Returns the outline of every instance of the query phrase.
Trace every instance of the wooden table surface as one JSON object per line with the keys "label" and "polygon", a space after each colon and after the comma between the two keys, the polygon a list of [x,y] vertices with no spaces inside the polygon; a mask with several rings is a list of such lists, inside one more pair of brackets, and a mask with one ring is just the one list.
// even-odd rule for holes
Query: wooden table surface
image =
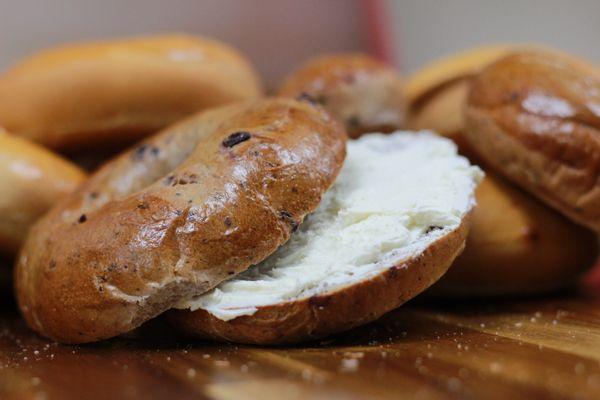
{"label": "wooden table surface", "polygon": [[515,300],[492,303],[477,301],[455,303],[446,301],[407,305],[389,314],[378,322],[328,340],[303,346],[283,348],[266,348],[183,341],[174,339],[165,327],[152,327],[153,337],[143,332],[128,338],[121,338],[90,346],[62,346],[43,339],[28,331],[14,309],[6,307],[0,314],[0,399],[187,399],[197,398],[220,399],[422,399],[544,399],[549,398],[600,399],[600,295],[570,294],[541,299]]}

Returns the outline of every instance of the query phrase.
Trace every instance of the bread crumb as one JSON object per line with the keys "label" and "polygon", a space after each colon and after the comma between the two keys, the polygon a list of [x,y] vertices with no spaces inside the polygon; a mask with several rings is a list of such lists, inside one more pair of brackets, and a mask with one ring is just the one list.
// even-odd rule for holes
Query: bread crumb
{"label": "bread crumb", "polygon": [[220,367],[228,367],[230,366],[230,362],[226,360],[215,360],[214,362],[215,366]]}
{"label": "bread crumb", "polygon": [[345,358],[341,360],[341,364],[340,369],[343,372],[353,372],[357,371],[359,366],[359,362],[358,359],[354,358]]}
{"label": "bread crumb", "polygon": [[364,356],[364,352],[345,352],[344,355],[346,358],[355,359],[362,359]]}
{"label": "bread crumb", "polygon": [[186,374],[189,379],[193,379],[196,375],[196,370],[193,368],[189,368],[191,369],[188,369]]}

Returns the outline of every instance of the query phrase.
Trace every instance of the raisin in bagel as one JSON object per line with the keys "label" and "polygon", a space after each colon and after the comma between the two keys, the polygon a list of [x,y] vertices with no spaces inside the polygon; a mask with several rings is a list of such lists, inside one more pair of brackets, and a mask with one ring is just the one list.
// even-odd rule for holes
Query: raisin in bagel
{"label": "raisin in bagel", "polygon": [[465,145],[460,133],[464,128],[463,108],[470,79],[481,69],[509,52],[515,46],[503,45],[497,45],[476,48],[432,62],[409,77],[406,84],[406,95],[409,102],[407,124],[410,129],[430,129],[455,141],[463,152]]}
{"label": "raisin in bagel", "polygon": [[432,290],[433,294],[459,296],[496,296],[533,294],[558,290],[574,285],[584,272],[592,266],[598,254],[597,239],[591,231],[578,225],[503,179],[488,172],[476,191],[477,206],[472,213],[470,230],[464,251],[449,270]]}
{"label": "raisin in bagel", "polygon": [[490,65],[474,78],[469,93],[466,108],[466,121],[465,138],[468,143],[487,164],[578,223],[600,232],[600,71],[582,61],[557,52],[529,50],[509,55]]}
{"label": "raisin in bagel", "polygon": [[24,240],[30,226],[53,205],[63,197],[72,191],[84,179],[85,175],[78,167],[66,160],[35,144],[0,131],[0,254],[9,257],[14,255]]}
{"label": "raisin in bagel", "polygon": [[260,344],[281,344],[313,339],[369,322],[400,305],[421,292],[441,276],[464,247],[470,209],[474,204],[473,193],[481,171],[456,154],[456,148],[450,141],[431,134],[400,132],[386,135],[380,134],[367,135],[348,143],[348,156],[336,183],[326,194],[317,211],[309,216],[289,242],[264,261],[238,276],[224,282],[208,293],[178,305],[182,310],[169,311],[169,318],[174,327],[201,338]]}
{"label": "raisin in bagel", "polygon": [[391,131],[403,127],[405,103],[401,78],[393,68],[366,55],[360,54],[344,54],[338,55],[322,56],[309,61],[286,78],[279,89],[279,95],[298,98],[305,97],[321,104],[330,112],[344,122],[350,137],[357,137],[363,132]]}
{"label": "raisin in bagel", "polygon": [[105,165],[71,196],[48,213],[32,230],[18,260],[15,280],[19,306],[29,326],[42,335],[67,343],[91,342],[127,332],[183,300],[199,294],[261,261],[287,240],[306,215],[317,207],[325,190],[333,183],[345,157],[345,132],[340,124],[318,106],[289,99],[265,99],[212,109],[192,117],[152,137]]}
{"label": "raisin in bagel", "polygon": [[53,149],[73,151],[117,142],[128,143],[154,132],[191,113],[230,102],[260,96],[261,90],[257,76],[245,57],[229,46],[214,40],[182,35],[166,35],[80,44],[41,52],[15,66],[0,77],[0,124],[13,133],[21,135]]}

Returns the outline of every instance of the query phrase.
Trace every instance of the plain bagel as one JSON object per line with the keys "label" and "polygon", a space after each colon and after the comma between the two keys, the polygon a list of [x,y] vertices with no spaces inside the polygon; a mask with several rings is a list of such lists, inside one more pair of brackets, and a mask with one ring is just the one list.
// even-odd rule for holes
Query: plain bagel
{"label": "plain bagel", "polygon": [[472,212],[470,228],[465,249],[449,270],[429,293],[456,296],[499,296],[532,294],[550,292],[574,286],[586,270],[593,266],[598,254],[597,239],[593,232],[572,222],[561,214],[502,178],[488,172],[476,191],[477,206]]}
{"label": "plain bagel", "polygon": [[18,137],[0,131],[0,253],[8,257],[14,256],[25,239],[30,226],[53,205],[66,195],[74,190],[79,183],[84,179],[85,175],[77,166],[44,148]]}
{"label": "plain bagel", "polygon": [[470,79],[480,70],[508,53],[517,46],[503,45],[495,45],[472,49],[434,61],[407,78],[406,87],[406,93],[409,104],[408,110],[407,126],[411,129],[430,129],[453,140],[458,144],[462,152],[466,149],[461,133],[464,127],[464,119],[462,110],[465,102]]}
{"label": "plain bagel", "polygon": [[468,230],[468,217],[474,202],[474,189],[481,176],[479,169],[471,166],[465,158],[456,155],[456,148],[450,141],[428,133],[397,132],[390,134],[372,134],[348,143],[348,156],[335,184],[326,194],[318,209],[308,217],[288,243],[264,261],[236,277],[224,282],[208,293],[177,305],[181,310],[170,311],[168,317],[174,326],[194,336],[216,340],[258,344],[283,344],[314,339],[370,322],[419,294],[443,275],[464,246]]}
{"label": "plain bagel", "polygon": [[44,217],[32,230],[18,260],[15,280],[19,306],[29,326],[40,334],[62,342],[79,343],[95,341],[127,332],[185,299],[202,293],[264,259],[286,241],[306,215],[317,207],[323,194],[333,182],[344,160],[346,135],[341,125],[320,107],[289,99],[265,99],[221,107],[200,113],[152,137],[105,165],[75,193]]}
{"label": "plain bagel", "polygon": [[345,124],[349,136],[355,138],[366,132],[389,132],[403,127],[405,115],[405,104],[402,81],[398,73],[392,67],[363,54],[338,54],[318,57],[309,61],[288,76],[281,85],[278,91],[278,95],[296,98],[308,98],[322,105]]}
{"label": "plain bagel", "polygon": [[[472,214],[470,230],[465,250],[457,259],[450,270],[428,293],[440,296],[493,296],[522,295],[552,291],[572,286],[585,270],[592,266],[598,250],[594,235],[589,231],[576,225],[556,211],[521,190],[502,178],[486,171],[487,175],[477,189],[476,196],[478,205]],[[463,154],[467,154],[472,162],[481,163],[479,159],[469,147],[464,138],[465,121],[463,112],[471,80],[486,66],[510,53],[540,47],[509,45],[499,45],[477,48],[435,61],[410,77],[407,82],[407,96],[410,102],[408,126],[414,129],[431,129],[455,141]]]}
{"label": "plain bagel", "polygon": [[481,71],[474,79],[470,89],[466,106],[466,122],[465,137],[469,144],[486,163],[502,174],[573,220],[600,233],[600,73],[596,68],[570,56],[551,51],[523,51],[502,58]]}
{"label": "plain bagel", "polygon": [[193,112],[234,101],[257,97],[261,94],[261,86],[257,75],[245,57],[229,46],[220,42],[203,38],[181,35],[164,35],[79,44],[45,51],[26,59],[0,76],[0,124],[10,131],[57,150],[75,150],[119,143],[128,143],[154,132]]}

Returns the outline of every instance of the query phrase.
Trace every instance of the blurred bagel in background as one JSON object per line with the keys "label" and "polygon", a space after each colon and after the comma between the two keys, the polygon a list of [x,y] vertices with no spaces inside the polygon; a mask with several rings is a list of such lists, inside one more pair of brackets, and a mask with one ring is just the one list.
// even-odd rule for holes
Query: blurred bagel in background
{"label": "blurred bagel in background", "polygon": [[473,80],[468,95],[465,112],[466,124],[464,136],[469,145],[486,164],[574,221],[600,233],[600,71],[595,67],[583,61],[562,53],[532,49],[511,54],[498,60],[482,70]]}
{"label": "blurred bagel in background", "polygon": [[532,294],[552,291],[572,287],[585,271],[592,267],[598,254],[597,237],[590,231],[573,223],[568,219],[495,174],[489,172],[476,190],[477,206],[472,213],[471,226],[464,252],[457,259],[433,290],[438,294],[466,296],[470,295],[483,296]]}
{"label": "blurred bagel in background", "polygon": [[466,99],[469,79],[485,66],[510,52],[517,46],[505,45],[490,45],[469,50],[434,61],[416,72],[407,79],[406,88],[406,95],[409,106],[407,124],[410,129],[430,129],[444,136],[451,138],[458,144],[460,149],[464,151],[465,144],[461,137],[461,132],[464,126],[463,113],[462,109]]}
{"label": "blurred bagel in background", "polygon": [[0,254],[10,258],[15,254],[27,235],[30,226],[52,206],[59,200],[75,189],[85,176],[84,172],[75,165],[46,149],[19,137],[0,131]]}
{"label": "blurred bagel in background", "polygon": [[349,137],[356,138],[365,132],[390,132],[404,127],[406,103],[404,97],[402,80],[398,72],[392,67],[364,54],[338,54],[317,57],[310,60],[289,75],[283,82],[278,91],[278,95],[295,98],[305,97],[320,104],[345,124]]}
{"label": "blurred bagel in background", "polygon": [[61,151],[74,151],[121,143],[127,144],[156,131],[193,112],[231,102],[260,96],[262,91],[258,76],[246,58],[230,46],[211,39],[174,34],[85,43],[43,51],[24,60],[0,76],[0,124],[13,133],[35,141],[47,147]]}

